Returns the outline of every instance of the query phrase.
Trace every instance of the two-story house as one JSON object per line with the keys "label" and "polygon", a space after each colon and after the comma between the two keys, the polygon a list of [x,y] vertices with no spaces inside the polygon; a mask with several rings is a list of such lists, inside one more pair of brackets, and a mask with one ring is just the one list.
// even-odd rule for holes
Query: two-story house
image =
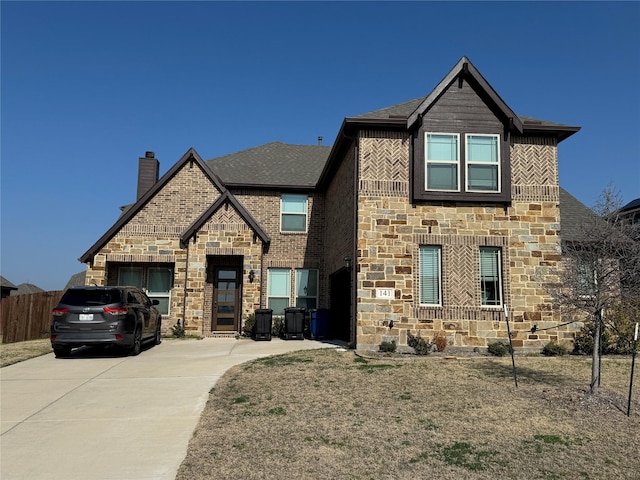
{"label": "two-story house", "polygon": [[243,319],[257,308],[271,308],[276,316],[289,306],[329,308],[329,326],[334,335],[361,349],[376,349],[383,339],[396,339],[402,347],[410,330],[428,338],[442,331],[454,347],[478,347],[507,336],[503,306],[508,305],[515,347],[538,348],[549,340],[571,339],[570,326],[536,335],[528,333],[534,323],[541,329],[560,320],[545,289],[544,275],[559,263],[561,225],[557,145],[580,128],[519,116],[512,111],[465,56],[427,96],[355,117],[345,117],[333,147],[288,145],[277,142],[205,161],[191,148],[160,180],[158,162],[152,151],[139,160],[138,199],[79,260],[87,264],[86,283],[140,285],[160,301],[166,326],[180,320],[191,333],[239,332]]}

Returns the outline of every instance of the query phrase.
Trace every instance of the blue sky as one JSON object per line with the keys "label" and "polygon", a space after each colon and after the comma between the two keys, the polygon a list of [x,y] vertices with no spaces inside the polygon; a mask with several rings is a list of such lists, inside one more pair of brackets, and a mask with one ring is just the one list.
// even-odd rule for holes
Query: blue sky
{"label": "blue sky", "polygon": [[560,184],[590,207],[607,184],[619,189],[625,203],[640,196],[640,2],[152,2],[1,2],[1,274],[15,284],[30,282],[48,290],[62,289],[71,275],[84,269],[77,259],[119,218],[119,206],[135,201],[137,161],[148,149],[157,153],[163,174],[192,146],[206,159],[275,141],[297,144],[316,144],[320,134],[326,145],[332,144],[344,118],[427,95],[463,55],[468,57],[504,100],[518,114],[582,127],[581,131],[559,145]]}

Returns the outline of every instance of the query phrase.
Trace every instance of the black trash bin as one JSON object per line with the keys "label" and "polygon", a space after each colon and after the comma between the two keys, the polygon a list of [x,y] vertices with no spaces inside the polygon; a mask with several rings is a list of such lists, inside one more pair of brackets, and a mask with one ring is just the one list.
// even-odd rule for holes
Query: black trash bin
{"label": "black trash bin", "polygon": [[312,339],[323,339],[327,337],[328,319],[328,309],[320,308],[322,309],[310,310],[310,333]]}
{"label": "black trash bin", "polygon": [[285,308],[284,337],[287,340],[295,339],[300,340],[304,340],[305,312],[305,308],[289,307],[290,308]]}
{"label": "black trash bin", "polygon": [[265,340],[270,341],[272,334],[272,309],[255,309],[255,321],[254,326],[252,330],[254,340]]}

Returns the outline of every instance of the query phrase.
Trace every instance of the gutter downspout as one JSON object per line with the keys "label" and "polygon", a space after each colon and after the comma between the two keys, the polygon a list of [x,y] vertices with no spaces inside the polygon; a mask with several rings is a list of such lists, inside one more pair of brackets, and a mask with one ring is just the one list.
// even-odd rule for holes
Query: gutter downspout
{"label": "gutter downspout", "polygon": [[[182,326],[184,330],[186,323],[186,314],[187,292],[188,271],[189,265],[189,250],[190,252],[189,246],[190,242],[188,239],[186,246],[185,272],[183,291],[183,313],[182,322],[183,320]],[[179,320],[178,323],[179,325]]]}
{"label": "gutter downspout", "polygon": [[353,217],[354,227],[352,243],[352,266],[350,274],[351,290],[351,328],[352,348],[357,349],[357,343],[357,278],[358,258],[357,254],[358,234],[359,178],[359,131],[354,140],[354,146],[355,152],[353,190],[354,194],[353,203]]}

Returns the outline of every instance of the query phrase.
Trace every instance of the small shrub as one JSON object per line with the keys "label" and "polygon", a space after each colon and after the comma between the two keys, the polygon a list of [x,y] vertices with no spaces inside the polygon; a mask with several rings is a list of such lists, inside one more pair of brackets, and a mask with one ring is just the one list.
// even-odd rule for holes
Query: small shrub
{"label": "small shrub", "polygon": [[611,334],[611,342],[610,346],[613,352],[619,354],[629,354],[633,353],[634,349],[640,349],[640,340],[634,342],[635,323],[640,317],[640,300],[633,302],[628,302],[615,305],[608,311],[606,316]]}
{"label": "small shrub", "polygon": [[488,344],[487,346],[488,352],[492,355],[500,357],[504,356],[511,353],[511,348],[509,344],[502,342],[497,341]]}
{"label": "small shrub", "polygon": [[379,347],[380,351],[383,352],[391,352],[391,353],[396,351],[397,346],[395,341],[382,341]]}
{"label": "small shrub", "polygon": [[562,356],[567,354],[567,350],[564,346],[554,342],[548,342],[543,348],[541,353],[546,356]]}
{"label": "small shrub", "polygon": [[186,333],[183,325],[178,321],[176,324],[171,327],[171,331],[173,335],[177,338],[182,338],[184,337]]}
{"label": "small shrub", "polygon": [[445,349],[447,345],[447,340],[445,334],[442,332],[438,332],[434,337],[433,342],[438,352],[443,352]]}
{"label": "small shrub", "polygon": [[[594,344],[595,322],[590,322],[585,325],[582,328],[579,332],[575,334],[573,353],[578,354],[591,355],[593,352]],[[611,346],[611,335],[608,329],[604,327],[601,338],[602,344],[602,354],[614,353],[613,349]]]}
{"label": "small shrub", "polygon": [[255,314],[249,314],[245,320],[243,324],[242,331],[242,335],[248,337],[252,336],[253,330],[255,323]]}
{"label": "small shrub", "polygon": [[280,316],[276,317],[272,317],[272,336],[277,337],[279,337],[284,334],[284,317]]}
{"label": "small shrub", "polygon": [[433,345],[421,337],[419,333],[416,337],[409,332],[407,334],[407,343],[409,347],[412,347],[417,355],[428,355],[431,351]]}

